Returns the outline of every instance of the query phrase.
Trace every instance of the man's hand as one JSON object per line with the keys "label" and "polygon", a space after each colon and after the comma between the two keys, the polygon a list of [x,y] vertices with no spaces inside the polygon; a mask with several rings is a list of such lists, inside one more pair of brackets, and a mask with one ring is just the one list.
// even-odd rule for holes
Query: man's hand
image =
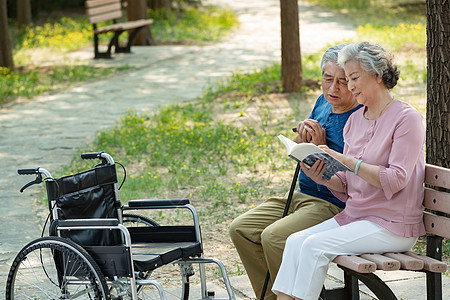
{"label": "man's hand", "polygon": [[313,119],[308,119],[299,122],[297,126],[297,130],[298,136],[294,140],[299,143],[304,142],[310,142],[316,145],[326,145],[326,133],[325,129],[321,126],[319,122]]}

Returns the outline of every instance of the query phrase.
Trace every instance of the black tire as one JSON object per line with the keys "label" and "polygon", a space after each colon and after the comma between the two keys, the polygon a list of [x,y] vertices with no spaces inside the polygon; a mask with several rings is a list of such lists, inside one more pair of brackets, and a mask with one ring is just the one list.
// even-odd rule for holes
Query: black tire
{"label": "black tire", "polygon": [[160,226],[158,223],[151,219],[147,217],[141,215],[133,214],[124,214],[122,215],[123,221],[123,225],[127,227],[147,226],[152,226],[150,227],[156,226]]}
{"label": "black tire", "polygon": [[81,247],[70,240],[58,237],[44,237],[31,242],[20,251],[13,262],[8,275],[6,289],[6,300],[21,299],[109,299],[108,289],[103,274],[91,256]]}

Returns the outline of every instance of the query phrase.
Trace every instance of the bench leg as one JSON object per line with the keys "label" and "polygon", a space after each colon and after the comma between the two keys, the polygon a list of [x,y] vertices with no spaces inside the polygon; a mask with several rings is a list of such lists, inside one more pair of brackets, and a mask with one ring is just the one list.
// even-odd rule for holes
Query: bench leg
{"label": "bench leg", "polygon": [[[397,298],[390,288],[386,284],[386,283],[373,273],[359,273],[349,269],[341,267],[344,271],[356,279],[362,282],[375,294],[378,299],[389,300],[397,300]],[[354,286],[354,283],[352,283],[352,294],[353,296],[356,288],[358,292],[358,300],[359,298],[359,285]]]}
{"label": "bench leg", "polygon": [[[440,273],[428,272],[427,270],[426,274],[427,296],[427,300],[442,300],[442,274]],[[431,236],[427,236],[427,256],[440,260],[442,260],[442,238],[437,236],[429,235]]]}
{"label": "bench leg", "polygon": [[[118,53],[131,53],[131,46],[134,39],[137,35],[141,29],[142,29],[149,25],[147,25],[145,26],[137,27],[129,33],[128,40],[128,41],[125,47],[117,46],[116,45],[115,52]],[[156,44],[154,41],[152,35],[150,43],[151,45],[155,45]],[[151,36],[151,32],[150,30],[150,34]]]}
{"label": "bench leg", "polygon": [[102,58],[111,58],[111,53],[109,52],[100,52],[99,49],[99,39],[97,34],[94,34],[94,52],[95,56],[94,57],[95,59]]}
{"label": "bench leg", "polygon": [[378,299],[387,300],[397,300],[397,298],[390,288],[386,284],[386,283],[373,273],[363,274],[364,273],[359,273],[341,266],[338,266],[344,270],[344,280],[345,286],[342,288],[330,290],[323,290],[321,295],[322,299],[327,300],[347,300],[351,299],[353,300],[360,299],[358,280],[364,283],[375,295]]}
{"label": "bench leg", "polygon": [[345,287],[341,288],[326,290],[324,287],[321,294],[321,299],[326,300],[360,300],[359,291],[358,279],[354,277],[349,273],[344,271],[344,286]]}
{"label": "bench leg", "polygon": [[119,46],[119,38],[120,34],[124,31],[116,31],[110,41],[107,50],[104,52],[100,52],[99,49],[99,39],[97,34],[94,34],[94,45],[95,59],[104,58],[110,59],[111,57],[111,52],[113,45],[116,49],[116,53]]}

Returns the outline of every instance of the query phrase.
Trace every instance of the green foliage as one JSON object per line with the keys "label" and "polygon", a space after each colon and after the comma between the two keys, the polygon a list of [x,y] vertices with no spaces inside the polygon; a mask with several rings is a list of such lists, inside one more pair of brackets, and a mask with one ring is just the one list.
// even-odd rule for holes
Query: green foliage
{"label": "green foliage", "polygon": [[395,26],[383,25],[378,25],[368,24],[362,25],[357,28],[357,35],[359,40],[364,41],[369,41],[378,43],[394,51],[410,50],[419,51],[423,51],[426,46],[426,24],[422,23],[412,24],[401,23]]}
{"label": "green foliage", "polygon": [[[207,93],[214,97],[217,95],[233,91],[242,93],[243,95],[247,95],[269,93],[281,90],[281,84],[280,80],[281,76],[281,66],[279,63],[275,63],[260,70],[251,71],[244,73],[235,73],[229,78],[222,81],[218,81],[216,85]],[[275,85],[271,84],[275,82]]]}
{"label": "green foliage", "polygon": [[62,52],[74,50],[92,43],[92,26],[87,21],[86,17],[73,18],[63,17],[54,21],[50,21],[46,22],[42,25],[33,25],[26,28],[20,32],[15,40],[14,52],[21,50],[40,48],[49,48],[59,50]]}
{"label": "green foliage", "polygon": [[24,97],[31,98],[43,92],[71,84],[86,80],[90,78],[103,77],[118,71],[128,69],[128,67],[108,68],[101,68],[82,65],[63,65],[59,66],[55,66],[47,70],[42,69],[38,70],[19,70],[11,71],[10,69],[0,67],[0,105],[16,97]]}
{"label": "green foliage", "polygon": [[234,12],[230,9],[221,8],[212,6],[204,6],[198,9],[191,7],[187,7],[179,12],[168,10],[149,10],[150,18],[154,19],[154,23],[152,26],[152,30],[154,37],[157,41],[175,41],[179,42],[194,41],[217,41],[238,24],[237,17]]}
{"label": "green foliage", "polygon": [[402,23],[426,23],[426,9],[425,0],[419,1],[414,1],[404,0],[400,1],[396,0],[308,0],[308,2],[317,5],[322,6],[336,10],[346,16],[357,25],[371,24],[374,25],[389,25],[393,26]]}

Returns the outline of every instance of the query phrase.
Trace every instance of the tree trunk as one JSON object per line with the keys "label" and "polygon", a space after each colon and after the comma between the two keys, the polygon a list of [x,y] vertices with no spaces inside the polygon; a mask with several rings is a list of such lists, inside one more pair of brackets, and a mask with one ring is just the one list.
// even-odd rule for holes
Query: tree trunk
{"label": "tree trunk", "polygon": [[21,29],[30,25],[32,21],[31,6],[30,0],[17,0],[17,18],[18,28]]}
{"label": "tree trunk", "polygon": [[0,67],[6,67],[12,69],[14,68],[10,39],[8,27],[7,11],[6,6],[6,0],[0,0]]}
{"label": "tree trunk", "polygon": [[431,164],[435,164],[443,167],[450,168],[450,154],[449,150],[450,142],[450,44],[450,6],[447,0],[427,0],[427,102],[427,124],[426,161]]}
{"label": "tree trunk", "polygon": [[300,91],[302,84],[302,74],[299,29],[299,25],[298,0],[280,0],[281,18],[281,54],[282,58],[281,69],[281,73],[283,85],[283,90],[288,93]]}
{"label": "tree trunk", "polygon": [[[127,10],[128,14],[128,20],[131,21],[142,19],[148,19],[148,11],[147,7],[146,0],[128,0],[128,6]],[[155,43],[149,26],[145,26],[147,27],[142,28],[134,39],[132,45],[154,45]]]}

